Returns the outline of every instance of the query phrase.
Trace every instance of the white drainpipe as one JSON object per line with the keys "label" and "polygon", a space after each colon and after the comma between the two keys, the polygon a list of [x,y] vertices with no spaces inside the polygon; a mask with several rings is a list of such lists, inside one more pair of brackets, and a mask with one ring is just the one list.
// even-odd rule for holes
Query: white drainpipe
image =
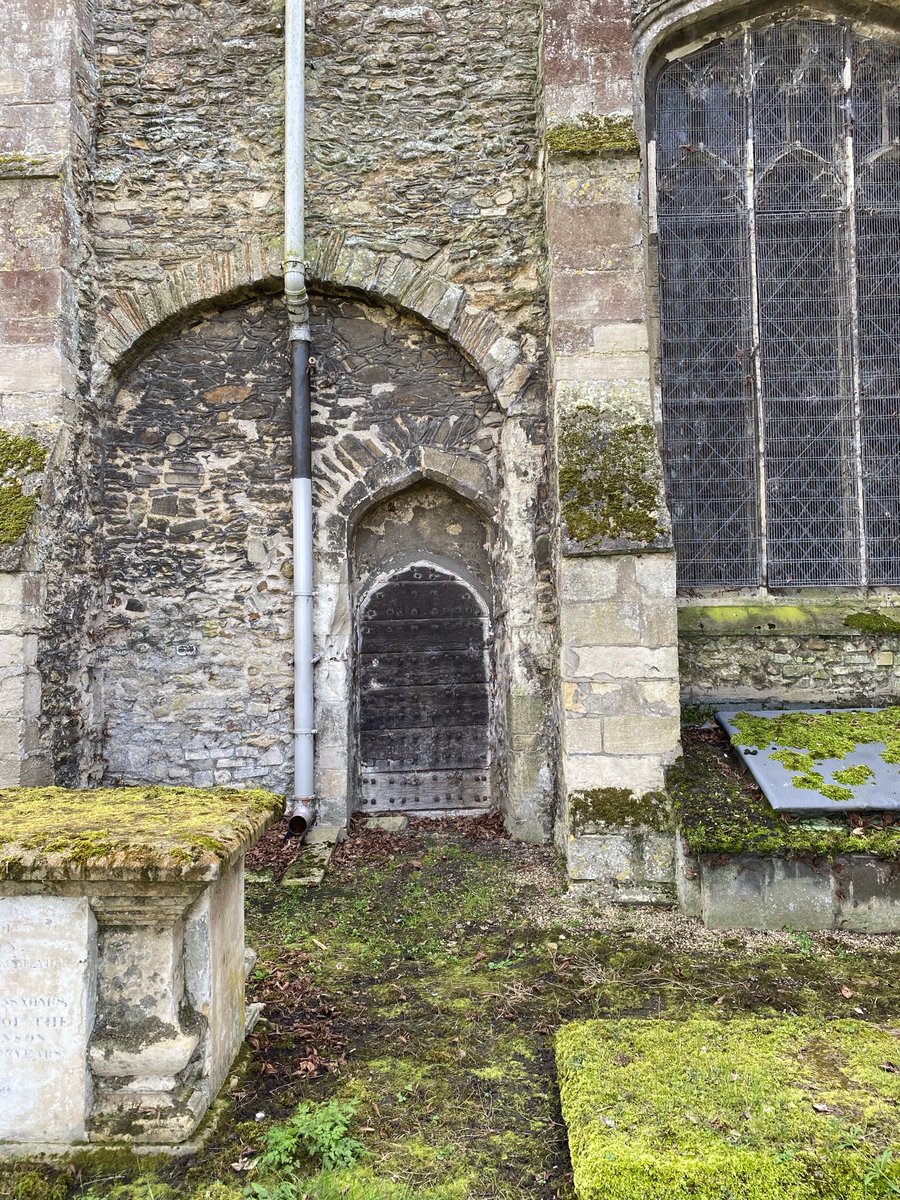
{"label": "white drainpipe", "polygon": [[309,364],[310,352],[309,304],[306,288],[304,247],[305,73],[305,0],[286,0],[285,27],[285,166],[284,289],[288,313],[291,374],[293,459],[292,479],[293,537],[294,726],[294,796],[288,808],[290,831],[302,837],[314,820],[314,746],[313,553]]}

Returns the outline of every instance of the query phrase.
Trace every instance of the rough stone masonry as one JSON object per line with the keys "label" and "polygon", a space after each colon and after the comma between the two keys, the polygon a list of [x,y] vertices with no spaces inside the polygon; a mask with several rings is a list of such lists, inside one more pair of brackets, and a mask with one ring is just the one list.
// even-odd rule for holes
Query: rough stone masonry
{"label": "rough stone masonry", "polygon": [[[830,595],[802,599],[807,625],[763,631],[699,617],[722,597],[677,597],[659,443],[644,91],[660,48],[686,42],[712,2],[665,0],[633,11],[621,0],[436,0],[433,4],[311,0],[308,18],[308,262],[314,290],[318,803],[322,820],[343,825],[359,802],[359,606],[373,585],[420,563],[441,568],[485,600],[492,800],[515,835],[567,847],[571,872],[631,897],[657,898],[671,886],[670,855],[641,831],[640,797],[657,792],[679,748],[679,664],[690,697],[783,696],[815,688],[835,702],[857,698],[876,668],[881,692],[891,693],[900,624],[842,625],[845,618],[891,602],[861,594],[838,621]],[[290,527],[286,324],[280,301],[283,12],[277,1],[7,0],[0,25],[0,782],[258,784],[286,791],[291,771]],[[603,818],[603,795],[627,790],[638,803],[634,837]],[[573,829],[569,811],[589,797],[595,820]],[[453,630],[429,614],[437,644],[451,653]]]}

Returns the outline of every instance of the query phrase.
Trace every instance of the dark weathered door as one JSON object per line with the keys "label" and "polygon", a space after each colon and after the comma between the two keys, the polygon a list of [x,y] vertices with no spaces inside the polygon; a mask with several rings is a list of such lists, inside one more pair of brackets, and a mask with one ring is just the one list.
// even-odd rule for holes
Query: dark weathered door
{"label": "dark weathered door", "polygon": [[473,593],[450,574],[428,567],[415,567],[395,576],[371,595],[361,610],[358,671],[359,765],[359,802],[363,810],[374,811],[486,808],[490,806],[489,716],[485,618]]}

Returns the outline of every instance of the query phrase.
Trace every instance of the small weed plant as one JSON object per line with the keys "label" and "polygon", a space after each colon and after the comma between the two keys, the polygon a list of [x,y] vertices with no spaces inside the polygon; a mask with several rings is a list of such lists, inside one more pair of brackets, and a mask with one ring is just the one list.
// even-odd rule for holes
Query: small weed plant
{"label": "small weed plant", "polygon": [[896,1173],[897,1161],[890,1149],[885,1149],[881,1155],[871,1161],[863,1182],[868,1192],[875,1196],[900,1196],[900,1185],[896,1180]]}
{"label": "small weed plant", "polygon": [[363,1154],[363,1145],[348,1133],[357,1113],[355,1103],[332,1100],[321,1104],[300,1103],[288,1121],[269,1130],[264,1150],[257,1163],[260,1180],[249,1185],[246,1194],[254,1200],[293,1200],[301,1194],[297,1173],[308,1168],[332,1171],[352,1167]]}

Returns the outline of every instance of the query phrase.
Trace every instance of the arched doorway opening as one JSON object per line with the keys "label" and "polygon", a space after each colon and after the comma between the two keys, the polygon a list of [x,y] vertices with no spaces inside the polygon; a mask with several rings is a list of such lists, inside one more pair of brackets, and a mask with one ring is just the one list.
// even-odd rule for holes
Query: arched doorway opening
{"label": "arched doorway opening", "polygon": [[491,806],[490,669],[490,621],[487,608],[474,589],[448,570],[423,562],[390,575],[373,586],[359,606],[357,670],[358,769],[357,794],[359,807],[368,812],[486,810]]}

